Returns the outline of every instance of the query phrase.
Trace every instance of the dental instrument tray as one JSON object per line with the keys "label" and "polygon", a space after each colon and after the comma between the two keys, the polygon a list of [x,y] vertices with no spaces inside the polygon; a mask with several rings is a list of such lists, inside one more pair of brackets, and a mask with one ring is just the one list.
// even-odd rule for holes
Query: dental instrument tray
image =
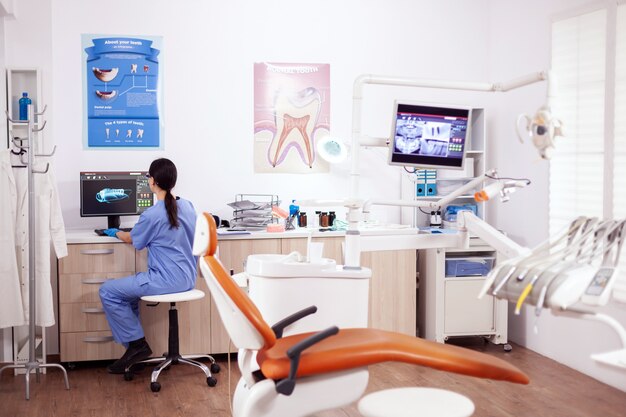
{"label": "dental instrument tray", "polygon": [[234,202],[228,204],[233,210],[233,217],[230,222],[231,226],[247,230],[264,230],[269,224],[278,222],[272,215],[272,208],[279,206],[280,202],[278,195],[256,194],[237,194]]}
{"label": "dental instrument tray", "polygon": [[445,273],[446,277],[487,276],[495,264],[495,257],[467,257],[447,257],[445,261]]}

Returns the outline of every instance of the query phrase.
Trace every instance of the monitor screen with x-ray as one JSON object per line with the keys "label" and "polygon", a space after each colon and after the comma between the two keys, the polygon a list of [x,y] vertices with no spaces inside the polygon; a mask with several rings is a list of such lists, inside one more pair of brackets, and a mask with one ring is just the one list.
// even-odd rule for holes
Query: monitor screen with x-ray
{"label": "monitor screen with x-ray", "polygon": [[400,165],[421,168],[463,169],[467,145],[470,139],[471,107],[413,104],[396,102],[394,109],[394,116],[392,130],[392,137],[390,141],[389,163],[393,165]]}

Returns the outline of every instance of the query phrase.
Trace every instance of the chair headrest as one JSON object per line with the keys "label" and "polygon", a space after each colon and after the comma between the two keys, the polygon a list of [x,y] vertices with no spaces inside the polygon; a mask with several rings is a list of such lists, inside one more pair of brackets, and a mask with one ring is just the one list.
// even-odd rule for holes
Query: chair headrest
{"label": "chair headrest", "polygon": [[217,249],[217,226],[213,217],[210,213],[205,212],[197,217],[195,231],[193,247],[193,254],[196,256],[214,256]]}

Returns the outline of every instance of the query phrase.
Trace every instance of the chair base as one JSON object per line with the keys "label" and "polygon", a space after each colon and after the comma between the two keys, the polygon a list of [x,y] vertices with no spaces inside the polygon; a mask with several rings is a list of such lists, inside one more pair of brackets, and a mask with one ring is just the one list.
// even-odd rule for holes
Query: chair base
{"label": "chair base", "polygon": [[[161,372],[172,364],[185,363],[199,368],[205,373],[207,385],[212,387],[217,384],[217,380],[211,373],[218,373],[220,368],[212,356],[206,354],[194,355],[181,355],[179,349],[179,337],[178,314],[176,307],[176,302],[170,302],[169,319],[168,350],[163,357],[151,358],[131,364],[125,370],[124,379],[128,381],[133,379],[133,374],[132,369],[135,365],[150,363],[159,363],[152,372],[150,389],[154,392],[158,392],[162,386],[157,380]],[[209,359],[211,363],[210,368],[200,362],[193,359],[204,358]]]}
{"label": "chair base", "polygon": [[[151,358],[138,362],[134,363],[127,368],[125,372],[124,378],[128,381],[133,379],[133,368],[141,364],[158,363],[151,373],[151,383],[150,387],[153,392],[158,392],[162,386],[157,380],[162,371],[166,369],[173,364],[179,364],[181,363],[191,365],[201,369],[205,373],[207,385],[213,388],[217,383],[217,379],[213,377],[213,373],[218,373],[221,369],[212,356],[204,354],[194,355],[184,355],[176,354],[161,357]],[[200,358],[205,358],[211,361],[210,367],[196,360]]]}

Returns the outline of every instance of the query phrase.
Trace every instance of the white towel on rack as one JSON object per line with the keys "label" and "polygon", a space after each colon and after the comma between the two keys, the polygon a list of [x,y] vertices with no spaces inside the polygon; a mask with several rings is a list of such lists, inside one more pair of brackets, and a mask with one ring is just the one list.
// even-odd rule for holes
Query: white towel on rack
{"label": "white towel on rack", "polygon": [[[55,180],[51,166],[47,173],[34,175],[36,201],[35,224],[35,232],[36,240],[35,245],[36,263],[35,268],[36,280],[36,325],[46,327],[55,325],[55,318],[50,278],[51,266],[51,258],[50,247],[53,246],[57,258],[67,257],[67,249],[64,224]],[[14,234],[16,262],[18,267],[23,313],[27,324],[29,320],[29,267],[28,258],[29,254],[28,211],[28,168],[17,168],[12,170],[16,191],[16,217]],[[36,163],[35,169],[45,170],[45,163]]]}
{"label": "white towel on rack", "polygon": [[10,150],[0,150],[0,195],[3,195],[0,199],[0,288],[0,328],[25,325],[26,321],[22,300],[15,248],[16,207],[17,199],[16,186],[11,165]]}

